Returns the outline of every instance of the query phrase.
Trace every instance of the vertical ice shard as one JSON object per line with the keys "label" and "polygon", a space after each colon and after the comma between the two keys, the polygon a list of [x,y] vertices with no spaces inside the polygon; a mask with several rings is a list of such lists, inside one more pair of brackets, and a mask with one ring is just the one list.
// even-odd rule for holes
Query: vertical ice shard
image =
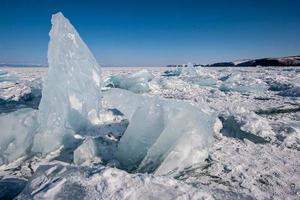
{"label": "vertical ice shard", "polygon": [[146,155],[148,150],[153,144],[157,139],[164,128],[164,117],[163,108],[161,104],[160,99],[156,98],[146,99],[146,102],[136,109],[131,119],[130,118],[130,123],[124,134],[118,147],[117,156],[118,160],[126,170],[132,171],[132,170],[137,168],[139,163],[141,162]]}
{"label": "vertical ice shard", "polygon": [[41,102],[39,106],[38,119],[39,127],[37,135],[35,137],[33,149],[35,151],[45,153],[54,150],[63,144],[63,140],[68,136],[85,129],[91,124],[97,120],[99,110],[101,106],[100,101],[100,68],[96,60],[73,26],[60,12],[52,16],[52,28],[50,32],[50,40],[48,48],[48,63],[49,67],[48,74],[44,83]]}

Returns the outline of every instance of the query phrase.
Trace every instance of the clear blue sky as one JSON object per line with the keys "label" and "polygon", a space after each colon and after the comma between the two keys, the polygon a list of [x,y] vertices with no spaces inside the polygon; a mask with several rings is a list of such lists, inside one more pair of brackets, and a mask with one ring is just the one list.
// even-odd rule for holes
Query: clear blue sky
{"label": "clear blue sky", "polygon": [[70,20],[94,54],[100,64],[122,66],[161,66],[174,63],[178,64],[190,62],[209,63],[220,61],[227,61],[244,58],[253,58],[277,56],[300,55],[300,0],[267,0],[211,1],[175,1],[155,1],[125,1],[107,1],[75,0],[71,1],[57,0],[26,0],[22,1],[6,0],[0,0],[0,63],[33,64],[47,64],[47,47],[49,39],[48,33],[51,26],[50,22],[51,14],[61,11]]}

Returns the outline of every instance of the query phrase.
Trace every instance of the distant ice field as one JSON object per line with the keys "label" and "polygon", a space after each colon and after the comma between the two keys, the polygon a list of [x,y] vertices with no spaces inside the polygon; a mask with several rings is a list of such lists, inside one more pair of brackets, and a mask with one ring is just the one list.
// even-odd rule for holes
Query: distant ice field
{"label": "distant ice field", "polygon": [[[106,199],[141,198],[143,193],[149,200],[154,190],[159,194],[165,194],[166,199],[196,199],[200,198],[217,199],[298,199],[300,195],[300,112],[300,70],[296,67],[278,67],[208,68],[151,68],[103,67],[101,73],[101,86],[104,93],[115,86],[148,98],[159,98],[184,102],[202,110],[215,113],[216,122],[213,128],[213,140],[204,163],[196,167],[182,169],[174,177],[146,174],[139,174],[144,170],[134,171],[114,168],[117,164],[109,153],[113,151],[128,126],[126,117],[112,113],[105,113],[101,119],[104,125],[99,128],[103,134],[115,138],[105,141],[98,139],[87,145],[105,144],[105,154],[97,155],[101,160],[94,160],[94,152],[83,146],[75,152],[81,167],[74,167],[73,154],[69,156],[70,149],[54,151],[44,156],[35,156],[25,159],[19,158],[23,151],[21,147],[9,157],[0,157],[0,184],[7,184],[8,177],[23,190],[18,199],[30,198],[36,194],[35,198],[54,198],[53,194],[70,197],[71,193],[63,193],[61,188],[78,188],[83,191],[84,198],[94,198],[100,195]],[[16,117],[25,115],[28,109],[37,110],[41,98],[42,82],[47,72],[47,68],[30,68],[0,67],[0,117],[1,151],[9,152],[7,145],[14,140],[18,145],[24,144],[21,123],[16,120],[13,138],[6,134],[8,125]],[[101,166],[85,169],[86,165],[90,166],[97,162],[102,162]],[[144,79],[145,73],[140,72],[146,69],[153,77]],[[136,187],[141,189],[132,192],[129,187]],[[28,184],[23,191],[24,181]],[[89,171],[90,175],[86,175],[83,171]],[[94,175],[95,170],[101,175]],[[44,165],[35,173],[38,167]],[[96,186],[100,190],[93,190]]]}

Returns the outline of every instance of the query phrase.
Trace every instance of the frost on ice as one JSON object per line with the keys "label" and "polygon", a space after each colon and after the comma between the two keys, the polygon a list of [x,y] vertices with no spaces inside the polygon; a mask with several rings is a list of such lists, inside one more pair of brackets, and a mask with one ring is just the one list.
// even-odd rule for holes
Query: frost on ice
{"label": "frost on ice", "polygon": [[129,90],[136,93],[142,93],[147,92],[150,90],[149,85],[149,81],[150,81],[155,77],[147,70],[142,70],[133,74],[127,75],[114,75],[108,78],[107,82],[106,80],[106,85],[109,86],[116,88],[119,88]]}
{"label": "frost on ice", "polygon": [[116,156],[121,165],[121,167],[129,171],[152,172],[156,174],[175,174],[183,170],[187,167],[193,167],[203,162],[208,155],[208,148],[212,142],[213,128],[215,121],[215,116],[211,113],[207,113],[206,109],[199,109],[184,102],[169,100],[165,100],[155,97],[152,98],[133,94],[131,92],[118,89],[112,89],[104,94],[104,99],[107,103],[116,108],[128,117],[130,124],[121,139],[116,154]]}
{"label": "frost on ice", "polygon": [[33,150],[39,152],[47,153],[57,148],[63,144],[65,137],[82,131],[86,129],[91,125],[91,121],[96,121],[101,106],[100,101],[100,68],[92,54],[75,29],[65,17],[60,12],[52,16],[52,28],[50,32],[50,40],[48,50],[48,62],[49,68],[47,77],[44,83],[42,94],[42,98],[39,106],[38,119],[39,126],[38,133],[35,137]]}

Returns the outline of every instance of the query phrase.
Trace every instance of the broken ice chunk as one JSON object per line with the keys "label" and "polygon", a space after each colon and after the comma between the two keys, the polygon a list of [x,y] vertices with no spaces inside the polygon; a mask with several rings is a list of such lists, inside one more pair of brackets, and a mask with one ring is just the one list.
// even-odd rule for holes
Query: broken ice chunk
{"label": "broken ice chunk", "polygon": [[129,90],[136,93],[142,93],[147,92],[150,90],[148,82],[152,80],[154,77],[148,70],[142,70],[138,72],[133,74],[127,75],[116,75],[112,76],[106,81],[106,85],[108,86],[112,86],[112,87],[124,89]]}
{"label": "broken ice chunk", "polygon": [[181,171],[188,167],[195,167],[202,163],[208,157],[208,149],[212,143],[212,137],[216,120],[216,116],[212,113],[207,113],[202,110],[190,105],[187,103],[168,100],[164,102],[164,108],[165,126],[163,131],[155,142],[148,151],[147,154],[139,167],[140,171],[154,172],[159,175],[163,175],[167,174],[176,175]]}
{"label": "broken ice chunk", "polygon": [[117,151],[116,156],[121,165],[121,167],[129,171],[155,172],[157,174],[176,174],[185,168],[195,166],[202,163],[208,154],[208,148],[212,142],[212,138],[216,116],[212,113],[207,113],[207,107],[205,104],[199,109],[187,103],[171,100],[166,100],[159,98],[148,97],[134,94],[124,90],[116,89],[112,89],[104,94],[104,98],[109,104],[122,112],[129,117],[130,124],[121,139]]}
{"label": "broken ice chunk", "polygon": [[39,127],[38,132],[34,140],[33,150],[38,152],[47,153],[63,145],[64,138],[87,128],[90,124],[91,120],[95,121],[95,115],[97,116],[101,107],[100,100],[101,98],[100,93],[101,89],[100,84],[100,68],[92,54],[75,29],[65,17],[60,12],[52,16],[52,28],[50,32],[50,40],[48,50],[48,61],[49,67],[48,74],[44,83],[41,102],[39,106],[38,119]]}
{"label": "broken ice chunk", "polygon": [[221,131],[223,135],[231,137],[235,137],[241,139],[247,139],[255,143],[265,143],[275,138],[275,134],[267,119],[263,118],[252,111],[250,111],[242,107],[237,107],[233,109],[221,114],[220,118],[223,124],[223,128]]}
{"label": "broken ice chunk", "polygon": [[30,147],[33,136],[33,131],[35,127],[36,114],[36,110],[28,108],[24,109],[21,109],[17,111],[6,114],[0,114],[0,135],[1,139],[0,140],[0,165],[10,162],[22,156],[25,156],[27,151]]}
{"label": "broken ice chunk", "polygon": [[154,98],[148,100],[146,104],[137,108],[134,113],[131,119],[128,127],[125,133],[120,142],[117,153],[117,158],[124,168],[130,171],[137,168],[138,166],[137,164],[141,162],[147,153],[148,150],[153,144],[157,139],[164,128],[164,122],[163,109],[160,103],[158,98]]}
{"label": "broken ice chunk", "polygon": [[129,91],[116,88],[109,90],[105,92],[105,95],[103,95],[103,100],[112,108],[116,108],[130,120],[132,117],[137,108],[143,103],[144,103],[144,98],[142,95],[138,95],[133,93]]}
{"label": "broken ice chunk", "polygon": [[238,72],[230,75],[228,79],[226,79],[220,87],[220,90],[223,91],[227,92],[230,91],[242,93],[258,93],[266,91],[268,87],[267,84],[260,79],[253,78],[248,76],[249,77],[244,76],[239,72]]}
{"label": "broken ice chunk", "polygon": [[101,161],[101,160],[97,155],[97,147],[95,142],[92,137],[87,137],[83,143],[74,151],[74,163],[78,165],[88,165],[92,163],[100,163]]}

